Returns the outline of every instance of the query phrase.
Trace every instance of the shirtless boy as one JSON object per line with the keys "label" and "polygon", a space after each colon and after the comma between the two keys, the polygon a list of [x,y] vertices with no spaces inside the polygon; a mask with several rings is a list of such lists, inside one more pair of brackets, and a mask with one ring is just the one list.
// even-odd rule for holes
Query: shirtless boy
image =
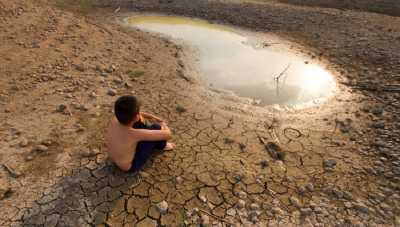
{"label": "shirtless boy", "polygon": [[113,161],[121,170],[131,172],[136,172],[141,169],[147,160],[151,157],[155,150],[171,150],[176,146],[172,143],[167,142],[171,137],[171,131],[165,122],[158,117],[151,114],[140,112],[140,104],[137,98],[133,96],[121,96],[116,102],[114,108],[115,117],[112,120],[107,133],[107,141],[109,156]]}

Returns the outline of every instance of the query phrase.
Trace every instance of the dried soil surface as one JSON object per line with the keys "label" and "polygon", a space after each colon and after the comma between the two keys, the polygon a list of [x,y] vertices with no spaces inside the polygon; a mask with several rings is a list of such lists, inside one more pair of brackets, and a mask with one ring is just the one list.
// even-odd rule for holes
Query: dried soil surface
{"label": "dried soil surface", "polygon": [[[400,100],[400,18],[371,13],[296,6],[272,2],[260,4],[241,1],[117,1],[99,1],[97,6],[84,16],[52,6],[46,1],[18,1],[0,0],[0,208],[0,226],[157,226],[204,225],[226,226],[233,224],[240,226],[400,226],[400,131],[399,114]],[[301,110],[279,110],[254,106],[240,99],[208,90],[190,69],[189,50],[166,39],[122,26],[117,20],[135,10],[198,17],[255,30],[273,33],[295,43],[298,49],[329,65],[339,82],[337,95],[322,105]],[[134,93],[143,100],[145,110],[161,116],[169,121],[174,131],[175,150],[157,155],[139,175],[125,174],[108,161],[103,136],[111,115],[112,105],[118,95]],[[273,159],[271,153],[278,150],[285,152],[282,160]],[[118,6],[123,7],[119,13],[113,13]]]}
{"label": "dried soil surface", "polygon": [[[321,7],[334,8],[344,10],[352,10],[378,13],[395,16],[400,16],[400,4],[395,0],[354,0],[350,1],[330,0],[321,1],[317,0],[276,0],[281,2],[299,5],[304,5]],[[258,0],[261,2],[266,2],[262,0]]]}

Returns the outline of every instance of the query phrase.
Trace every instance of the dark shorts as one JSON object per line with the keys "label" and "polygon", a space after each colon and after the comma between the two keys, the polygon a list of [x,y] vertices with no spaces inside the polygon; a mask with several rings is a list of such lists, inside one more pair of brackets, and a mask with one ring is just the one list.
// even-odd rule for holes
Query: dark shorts
{"label": "dark shorts", "polygon": [[[142,141],[137,144],[135,155],[132,161],[132,164],[130,170],[129,168],[129,172],[136,172],[140,170],[146,162],[146,161],[150,159],[154,153],[158,150],[162,150],[164,149],[166,145],[166,141]],[[133,128],[139,129],[160,130],[161,126],[160,125],[155,123],[153,124],[147,124],[140,122],[133,124]]]}

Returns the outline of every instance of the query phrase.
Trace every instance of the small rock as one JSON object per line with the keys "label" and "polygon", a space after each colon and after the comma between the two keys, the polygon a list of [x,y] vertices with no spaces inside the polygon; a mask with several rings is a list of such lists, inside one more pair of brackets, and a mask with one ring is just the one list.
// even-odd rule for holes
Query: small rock
{"label": "small rock", "polygon": [[344,191],[343,194],[343,198],[347,200],[350,200],[354,197],[353,196],[350,192],[346,191]]}
{"label": "small rock", "polygon": [[327,159],[323,161],[323,166],[326,172],[327,171],[334,171],[334,169],[337,163],[336,160],[332,159]]}
{"label": "small rock", "polygon": [[239,147],[242,152],[245,152],[246,146],[247,148],[246,144],[242,143],[243,142],[239,142]]}
{"label": "small rock", "polygon": [[66,113],[66,112],[68,108],[65,104],[61,104],[56,108],[56,112],[62,113]]}
{"label": "small rock", "polygon": [[233,208],[229,208],[231,209],[228,209],[226,213],[228,214],[226,215],[235,216],[236,214],[236,210]]}
{"label": "small rock", "polygon": [[260,209],[260,206],[258,204],[254,203],[253,202],[250,206],[251,211],[252,210],[255,210],[256,211]]}
{"label": "small rock", "polygon": [[81,72],[84,72],[85,71],[85,67],[83,65],[79,64],[74,64],[75,69]]}
{"label": "small rock", "polygon": [[91,98],[96,98],[97,96],[98,95],[94,92],[91,92],[89,96]]}
{"label": "small rock", "polygon": [[177,176],[179,177],[176,177],[176,181],[179,185],[180,184],[183,182],[183,178],[181,176]]}
{"label": "small rock", "polygon": [[52,214],[46,217],[46,221],[44,225],[44,226],[49,227],[54,227],[58,224],[60,216],[59,214]]}
{"label": "small rock", "polygon": [[351,202],[344,202],[344,206],[348,209],[352,208],[353,207]]}
{"label": "small rock", "polygon": [[25,138],[21,138],[19,145],[21,147],[26,147],[29,143],[29,141]]}
{"label": "small rock", "polygon": [[0,200],[6,198],[9,193],[11,193],[11,186],[9,182],[5,177],[1,177],[0,180]]}
{"label": "small rock", "polygon": [[102,66],[98,65],[96,65],[95,68],[96,71],[101,72],[103,71]]}
{"label": "small rock", "polygon": [[278,215],[282,215],[284,212],[281,208],[277,207],[272,207],[271,209],[272,213]]}
{"label": "small rock", "polygon": [[206,203],[207,202],[207,198],[203,195],[200,195],[199,198],[202,202]]}
{"label": "small rock", "polygon": [[246,192],[242,191],[239,191],[237,194],[240,199],[246,199],[247,197],[247,196]]}
{"label": "small rock", "polygon": [[335,119],[335,121],[337,125],[342,133],[346,133],[350,132],[350,131],[352,127],[351,128],[352,120],[348,118],[344,120]]}
{"label": "small rock", "polygon": [[303,216],[306,216],[311,214],[312,213],[312,209],[310,208],[301,208],[300,211]]}
{"label": "small rock", "polygon": [[343,192],[340,190],[336,188],[333,188],[332,191],[333,195],[334,195],[339,199],[343,198]]}
{"label": "small rock", "polygon": [[161,214],[165,214],[167,212],[168,208],[168,204],[164,199],[163,201],[157,204],[156,206],[158,210]]}
{"label": "small rock", "polygon": [[191,216],[196,215],[199,213],[199,209],[197,208],[193,208],[191,211]]}
{"label": "small rock", "polygon": [[12,136],[17,136],[21,135],[21,131],[16,128],[13,128],[13,127],[9,129]]}
{"label": "small rock", "polygon": [[299,199],[293,196],[288,198],[290,199],[289,200],[292,205],[298,208],[302,207],[301,206],[301,204],[299,200]]}
{"label": "small rock", "polygon": [[325,210],[320,207],[316,207],[315,206],[314,211],[316,214],[320,214],[324,213]]}
{"label": "small rock", "polygon": [[48,147],[45,145],[41,144],[36,146],[32,149],[32,152],[36,152],[41,153],[48,151]]}
{"label": "small rock", "polygon": [[116,78],[112,80],[114,81],[113,82],[117,84],[122,84],[124,81],[120,78]]}
{"label": "small rock", "polygon": [[257,215],[250,215],[249,218],[250,216],[249,220],[255,224],[255,223],[259,222],[259,219]]}
{"label": "small rock", "polygon": [[76,132],[82,132],[86,130],[85,127],[84,127],[80,124],[76,124],[74,125],[76,129]]}
{"label": "small rock", "polygon": [[202,227],[206,227],[210,225],[210,220],[209,216],[208,216],[204,214],[202,215],[201,216],[200,222]]}
{"label": "small rock", "polygon": [[299,196],[300,195],[304,195],[306,192],[306,188],[301,186],[300,186],[297,191],[298,191]]}
{"label": "small rock", "polygon": [[46,139],[44,140],[43,140],[39,143],[46,146],[49,146],[53,144],[53,141],[50,139]]}
{"label": "small rock", "polygon": [[92,150],[84,150],[80,152],[80,156],[83,157],[91,157],[96,155],[98,153],[96,153]]}
{"label": "small rock", "polygon": [[394,220],[395,219],[394,223],[395,225],[396,226],[400,226],[400,216],[395,216]]}
{"label": "small rock", "polygon": [[369,126],[370,128],[379,129],[384,129],[385,127],[385,123],[383,122],[374,122],[375,123],[371,123]]}
{"label": "small rock", "polygon": [[363,213],[367,213],[365,214],[369,213],[369,208],[364,204],[360,202],[356,203],[353,203],[353,207],[357,210]]}
{"label": "small rock", "polygon": [[240,199],[237,203],[236,206],[238,209],[242,209],[245,208],[246,202],[244,200]]}
{"label": "small rock", "polygon": [[372,108],[371,111],[372,114],[379,116],[383,114],[384,110],[382,107],[374,107],[376,108]]}
{"label": "small rock", "polygon": [[242,177],[239,175],[237,174],[233,176],[236,181],[238,182],[242,180]]}
{"label": "small rock", "polygon": [[110,66],[112,71],[116,71],[117,67],[117,66],[112,64],[111,66]]}
{"label": "small rock", "polygon": [[31,161],[35,158],[31,155],[28,155],[23,159],[26,161]]}
{"label": "small rock", "polygon": [[22,173],[16,170],[7,164],[3,164],[4,169],[8,172],[11,177],[16,178],[17,178],[23,175]]}
{"label": "small rock", "polygon": [[111,66],[109,67],[104,69],[104,71],[108,73],[112,73],[113,72],[115,67]]}
{"label": "small rock", "polygon": [[228,138],[224,138],[224,143],[227,144],[233,144],[235,141],[232,139]]}
{"label": "small rock", "polygon": [[309,183],[305,186],[306,188],[309,192],[313,192],[314,190],[314,185],[311,183]]}
{"label": "small rock", "polygon": [[132,88],[133,87],[129,82],[125,82],[124,85],[126,88]]}
{"label": "small rock", "polygon": [[64,97],[69,98],[73,98],[73,95],[69,93],[64,95],[66,96]]}
{"label": "small rock", "polygon": [[107,94],[110,96],[115,96],[117,93],[117,91],[113,89],[109,89],[111,90],[108,90]]}
{"label": "small rock", "polygon": [[176,108],[176,112],[181,113],[183,113],[187,111],[186,108],[185,108],[181,106],[177,106]]}
{"label": "small rock", "polygon": [[265,168],[268,167],[268,161],[266,160],[262,160],[261,162],[260,160],[260,165],[263,170]]}
{"label": "small rock", "polygon": [[98,112],[94,112],[90,114],[92,117],[99,117],[102,115]]}
{"label": "small rock", "polygon": [[86,105],[82,104],[83,105],[80,105],[76,108],[83,111],[88,111],[89,109],[90,108]]}
{"label": "small rock", "polygon": [[97,154],[99,154],[101,152],[99,148],[93,148],[92,151],[92,153]]}

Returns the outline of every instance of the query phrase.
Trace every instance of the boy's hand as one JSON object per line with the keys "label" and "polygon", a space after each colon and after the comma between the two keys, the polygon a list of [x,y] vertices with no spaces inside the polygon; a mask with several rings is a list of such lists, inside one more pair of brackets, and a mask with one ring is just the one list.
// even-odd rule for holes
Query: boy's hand
{"label": "boy's hand", "polygon": [[144,112],[140,114],[144,115],[142,116],[149,119],[155,122],[159,123],[164,122],[164,120],[154,115],[147,113]]}
{"label": "boy's hand", "polygon": [[167,123],[163,121],[159,122],[159,123],[162,129],[168,129]]}

